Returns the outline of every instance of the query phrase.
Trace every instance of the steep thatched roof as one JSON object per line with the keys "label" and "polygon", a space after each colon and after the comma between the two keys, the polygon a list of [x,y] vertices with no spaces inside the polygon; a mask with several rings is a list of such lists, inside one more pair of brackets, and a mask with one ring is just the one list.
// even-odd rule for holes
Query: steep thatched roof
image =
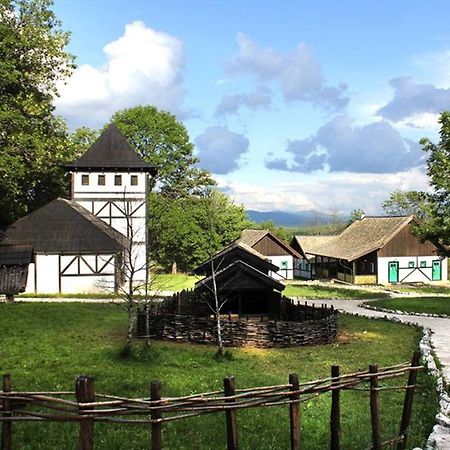
{"label": "steep thatched roof", "polygon": [[123,235],[98,218],[74,201],[58,198],[14,223],[6,231],[2,243],[6,245],[31,245],[36,253],[58,254],[101,253],[115,253],[129,246],[129,240]]}
{"label": "steep thatched roof", "polygon": [[156,167],[145,162],[133,149],[119,130],[116,125],[110,124],[97,140],[94,143],[80,158],[73,162],[64,166],[68,170],[88,170],[104,171],[127,170],[148,172],[155,176],[156,172]]}
{"label": "steep thatched roof", "polygon": [[323,245],[331,242],[332,240],[337,238],[339,236],[333,235],[321,235],[313,236],[295,235],[293,240],[306,256],[308,254],[314,254],[315,251]]}
{"label": "steep thatched roof", "polygon": [[246,245],[250,247],[253,247],[260,241],[265,237],[268,236],[273,240],[281,247],[286,250],[289,254],[296,258],[301,258],[301,255],[294,249],[276,236],[269,230],[243,229],[241,236],[237,241]]}
{"label": "steep thatched roof", "polygon": [[365,217],[354,222],[348,227],[338,236],[309,251],[312,254],[351,261],[381,248],[385,245],[403,228],[415,220],[414,216],[399,216],[395,217],[383,216],[378,217]]}

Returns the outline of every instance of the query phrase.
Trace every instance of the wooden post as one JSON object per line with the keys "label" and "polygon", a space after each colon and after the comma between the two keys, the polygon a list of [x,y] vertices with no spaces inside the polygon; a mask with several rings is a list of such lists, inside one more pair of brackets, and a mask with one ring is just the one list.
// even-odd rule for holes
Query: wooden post
{"label": "wooden post", "polygon": [[[292,401],[297,400],[297,403],[290,403],[290,430],[291,450],[300,450],[301,446],[301,433],[300,420],[301,416],[300,409],[299,394],[295,394],[290,397]],[[299,391],[299,378],[297,373],[293,373],[289,375],[289,384],[291,384],[290,391]]]}
{"label": "wooden post", "polygon": [[[1,450],[11,450],[12,432],[12,422],[4,421],[6,422],[2,422],[2,443]],[[10,392],[12,391],[11,384],[11,379],[9,374],[5,374],[3,377],[3,384],[2,389],[3,393]],[[11,401],[4,398],[3,403],[3,411],[10,411],[8,412],[3,412],[2,417],[12,417],[11,408]]]}
{"label": "wooden post", "polygon": [[371,421],[372,425],[372,432],[373,450],[381,450],[381,427],[379,411],[378,379],[377,373],[378,371],[378,365],[369,365],[369,373],[373,374],[370,378],[370,388],[371,386],[370,395]]}
{"label": "wooden post", "polygon": [[[340,389],[334,389],[331,394],[332,398],[331,406],[330,421],[330,430],[331,434],[330,441],[330,450],[340,450]],[[332,386],[338,385],[340,380],[339,379],[340,373],[339,366],[333,365],[331,368]]]}
{"label": "wooden post", "polygon": [[[227,409],[226,412],[227,438],[227,450],[238,450],[237,428],[236,410],[232,409]],[[235,380],[233,376],[224,378],[224,395],[227,397],[235,395]],[[226,401],[230,403],[235,402],[235,399],[231,399]]]}
{"label": "wooden post", "polygon": [[[151,424],[151,450],[161,450],[162,446],[162,425],[159,421]],[[161,400],[161,382],[156,380],[151,382],[150,391],[151,389],[151,402]],[[156,420],[161,418],[162,416],[161,412],[157,411],[151,411],[151,419]]]}
{"label": "wooden post", "polygon": [[[397,449],[402,450],[406,448],[407,435],[409,424],[411,417],[413,400],[415,388],[410,386],[415,386],[417,377],[417,369],[409,371],[408,381],[407,385],[408,387],[405,394],[404,403],[401,422],[399,435],[403,436],[403,440],[398,444]],[[411,367],[415,367],[419,366],[420,356],[420,352],[414,352],[411,364]]]}
{"label": "wooden post", "polygon": [[[76,398],[79,404],[79,414],[83,415],[85,409],[93,409],[90,407],[85,407],[81,404],[95,401],[94,386],[92,377],[81,375],[76,380],[75,390]],[[93,429],[94,423],[92,418],[88,417],[86,418],[80,419],[79,442],[79,446],[80,450],[91,450],[94,448],[93,441]]]}

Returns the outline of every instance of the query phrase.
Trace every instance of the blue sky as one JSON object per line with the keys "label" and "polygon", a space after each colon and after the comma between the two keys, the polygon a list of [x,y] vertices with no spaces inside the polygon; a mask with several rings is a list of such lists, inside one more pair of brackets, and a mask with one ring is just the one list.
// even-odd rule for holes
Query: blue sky
{"label": "blue sky", "polygon": [[200,158],[200,165],[212,171],[221,188],[235,200],[250,209],[299,211],[311,209],[346,213],[357,207],[371,214],[380,212],[380,203],[395,189],[427,189],[424,160],[418,141],[423,136],[438,139],[438,112],[450,108],[450,3],[409,1],[181,1],[55,0],[54,10],[66,29],[72,32],[70,51],[77,56],[78,69],[61,89],[56,111],[65,117],[72,128],[80,126],[101,127],[114,111],[139,104],[154,104],[175,114],[186,126]]}

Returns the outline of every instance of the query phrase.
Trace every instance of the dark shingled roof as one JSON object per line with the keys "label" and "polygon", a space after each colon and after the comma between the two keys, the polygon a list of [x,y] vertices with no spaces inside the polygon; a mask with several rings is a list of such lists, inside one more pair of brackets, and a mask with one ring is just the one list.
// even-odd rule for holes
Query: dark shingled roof
{"label": "dark shingled roof", "polygon": [[102,134],[86,152],[86,153],[74,162],[64,165],[67,170],[84,170],[107,171],[124,170],[149,172],[154,176],[157,171],[156,167],[145,162],[132,148],[115,124],[110,124]]}
{"label": "dark shingled roof", "polygon": [[274,240],[279,246],[283,248],[291,255],[296,258],[301,258],[301,255],[297,251],[277,237],[268,229],[264,230],[244,229],[242,232],[241,237],[236,241],[242,243],[243,243],[250,247],[254,247],[258,242],[266,236],[268,236]]}
{"label": "dark shingled roof", "polygon": [[30,245],[0,245],[0,266],[28,265],[29,263],[33,262],[33,247]]}
{"label": "dark shingled roof", "polygon": [[24,244],[33,246],[33,250],[37,253],[59,254],[102,253],[115,253],[127,247],[129,243],[127,238],[75,202],[59,198],[14,223],[6,230],[2,244],[11,245],[19,245]]}
{"label": "dark shingled roof", "polygon": [[[233,281],[244,275],[247,275],[259,281],[262,286],[267,286],[280,292],[285,289],[285,285],[266,274],[260,271],[240,260],[237,260],[223,269],[216,272],[215,277],[220,289],[228,289],[233,290]],[[204,289],[207,287],[211,288],[212,282],[212,274],[210,276],[195,283],[195,289]]]}
{"label": "dark shingled roof", "polygon": [[354,222],[339,235],[332,239],[313,249],[310,249],[310,253],[317,255],[352,261],[360,257],[384,247],[401,229],[417,219],[412,216],[400,216],[392,217],[388,216],[372,217],[368,216]]}

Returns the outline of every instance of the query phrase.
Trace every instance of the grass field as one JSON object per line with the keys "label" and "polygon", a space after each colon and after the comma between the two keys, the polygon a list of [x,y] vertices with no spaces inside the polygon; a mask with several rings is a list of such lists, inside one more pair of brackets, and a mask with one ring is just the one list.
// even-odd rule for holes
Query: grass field
{"label": "grass field", "polygon": [[[236,375],[237,388],[285,383],[290,372],[299,372],[301,382],[328,376],[331,364],[340,364],[342,374],[364,369],[371,363],[389,365],[409,360],[420,339],[420,330],[403,325],[344,315],[340,317],[340,334],[337,343],[322,346],[265,350],[249,348],[232,349],[232,360],[217,362],[213,357],[215,347],[174,343],[154,342],[149,349],[138,342],[131,360],[119,357],[124,340],[126,324],[125,314],[117,306],[108,304],[49,304],[20,302],[15,304],[0,304],[0,373],[11,373],[13,386],[16,390],[73,390],[74,378],[81,373],[94,376],[96,392],[138,397],[149,396],[149,380],[160,379],[165,397],[221,389],[223,376]],[[289,421],[286,407],[265,408],[238,412],[240,449],[285,449],[289,447]],[[225,448],[224,416],[220,413],[166,425],[163,432],[164,448],[174,450]],[[15,449],[77,449],[77,425],[14,423]],[[367,448],[370,442],[369,398],[366,392],[343,391],[342,395],[342,448],[349,450]],[[303,450],[327,449],[329,430],[329,394],[310,401],[303,405],[302,417],[303,431]],[[136,449],[149,448],[149,427],[95,424],[96,449]],[[424,445],[427,434],[431,429],[436,408],[433,380],[421,374],[419,392],[414,401],[414,414],[409,448]],[[387,391],[381,395],[383,439],[397,434],[404,394]]]}
{"label": "grass field", "polygon": [[285,290],[283,291],[283,295],[290,297],[298,297],[308,299],[364,299],[385,298],[389,297],[389,293],[379,292],[375,292],[358,289],[335,288],[330,286],[310,285],[287,285]]}
{"label": "grass field", "polygon": [[440,286],[410,286],[394,285],[390,289],[400,292],[410,293],[429,294],[437,294],[450,295],[450,287]]}
{"label": "grass field", "polygon": [[388,309],[399,310],[407,312],[441,314],[450,315],[450,297],[403,297],[401,298],[397,298],[385,299],[373,302],[370,302],[370,305]]}

